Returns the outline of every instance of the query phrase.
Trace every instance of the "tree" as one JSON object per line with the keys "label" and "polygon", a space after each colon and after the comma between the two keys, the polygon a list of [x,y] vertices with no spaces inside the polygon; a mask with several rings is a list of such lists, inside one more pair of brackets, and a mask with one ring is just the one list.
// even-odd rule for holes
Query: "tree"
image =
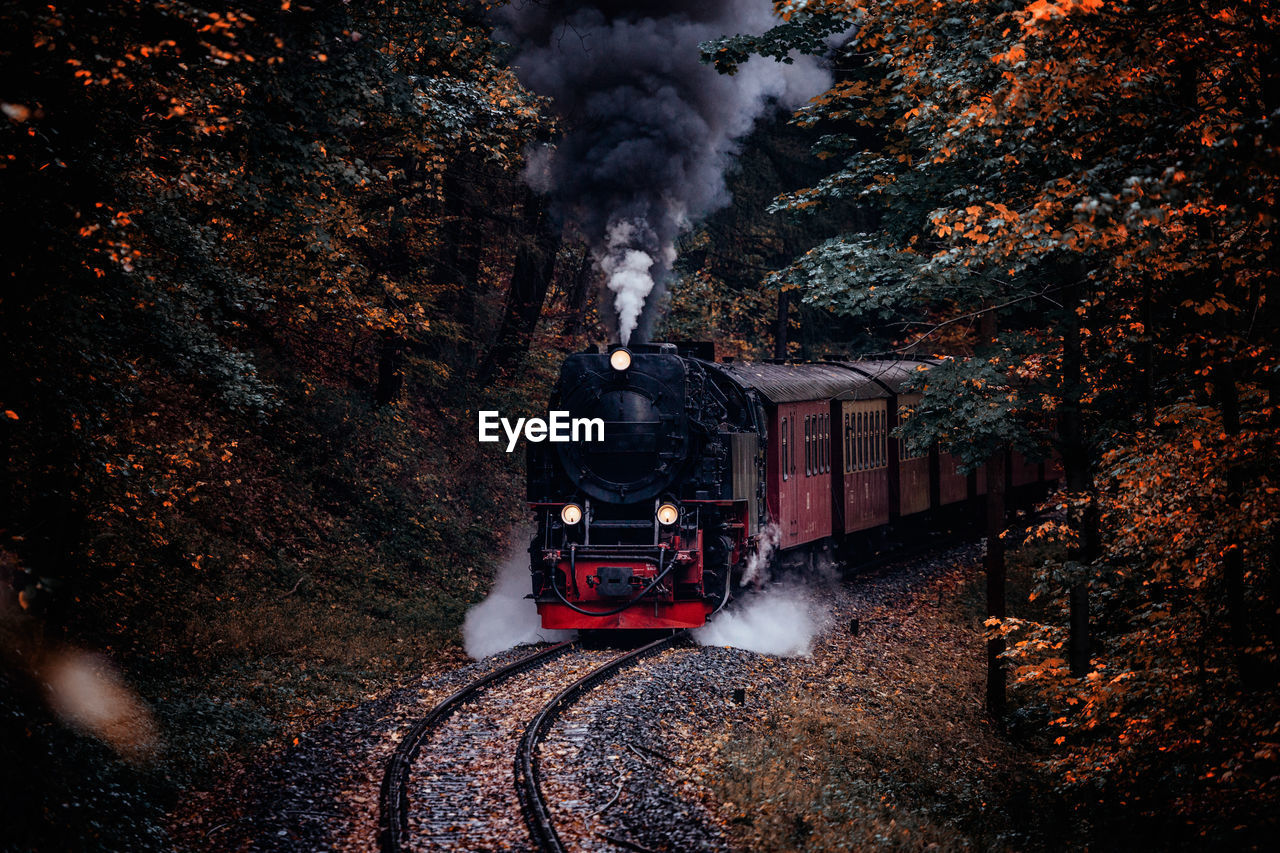
{"label": "tree", "polygon": [[[1063,550],[1044,570],[1058,590],[1073,588],[1074,615],[1073,668],[1055,654],[1062,644],[1056,630],[1040,624],[1034,641],[1011,647],[1017,685],[1053,683],[1055,716],[1082,736],[1099,718],[1056,704],[1108,680],[1102,672],[1120,666],[1168,687],[1181,661],[1187,652],[1180,636],[1152,634],[1150,620],[1167,602],[1157,542],[1126,533],[1169,506],[1136,503],[1151,491],[1119,471],[1168,471],[1175,443],[1188,435],[1187,407],[1217,407],[1229,456],[1209,452],[1204,438],[1191,439],[1207,471],[1226,470],[1227,500],[1178,538],[1214,566],[1204,599],[1192,595],[1208,620],[1199,641],[1237,650],[1235,691],[1260,688],[1247,674],[1275,657],[1274,646],[1259,644],[1258,612],[1274,605],[1273,527],[1250,513],[1271,504],[1273,465],[1251,449],[1273,424],[1278,317],[1265,292],[1275,277],[1277,59],[1275,4],[1047,2],[941,4],[885,1],[777,3],[788,23],[763,37],[738,37],[705,46],[707,57],[728,71],[749,51],[815,50],[841,24],[857,28],[844,54],[852,69],[800,119],[813,124],[852,116],[882,131],[869,139],[831,132],[820,150],[840,164],[829,177],[774,203],[798,214],[850,199],[870,200],[881,213],[875,228],[856,228],[814,247],[776,276],[832,310],[904,325],[907,352],[997,310],[1002,332],[993,342],[969,337],[968,354],[929,372],[924,401],[902,432],[917,443],[935,442],[975,466],[1006,441],[1028,453],[1054,446],[1063,457],[1069,490],[1060,498],[1068,523],[1053,528]],[[1075,781],[1102,785],[1103,764],[1087,763],[1105,752],[1131,775],[1122,788],[1136,802],[1144,771],[1139,762],[1088,739],[1074,757]],[[1169,726],[1184,735],[1196,727],[1200,698],[1170,715]],[[1089,667],[1084,607],[1094,610],[1098,655]],[[1235,408],[1247,397],[1252,431],[1234,432]],[[1249,720],[1258,735],[1276,718],[1270,710]],[[1121,573],[1143,604],[1114,592]],[[1136,725],[1146,693],[1123,712]],[[1181,584],[1207,569],[1198,557]],[[1187,790],[1167,779],[1153,791]]]}

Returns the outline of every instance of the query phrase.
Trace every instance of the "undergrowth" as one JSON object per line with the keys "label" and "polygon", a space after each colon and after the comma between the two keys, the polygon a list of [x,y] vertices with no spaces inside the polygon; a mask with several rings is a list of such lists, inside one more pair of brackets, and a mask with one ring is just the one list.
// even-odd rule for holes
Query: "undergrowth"
{"label": "undergrowth", "polygon": [[970,568],[965,575],[953,574],[906,600],[882,607],[879,614],[863,613],[865,623],[893,627],[865,629],[860,639],[836,638],[819,650],[815,665],[825,676],[825,688],[780,698],[762,727],[738,739],[725,750],[717,796],[728,803],[732,838],[741,849],[806,851],[978,849],[1001,850],[1052,848],[1059,816],[1047,793],[1048,788],[1025,756],[988,722],[982,709],[983,665],[983,587],[980,575]]}

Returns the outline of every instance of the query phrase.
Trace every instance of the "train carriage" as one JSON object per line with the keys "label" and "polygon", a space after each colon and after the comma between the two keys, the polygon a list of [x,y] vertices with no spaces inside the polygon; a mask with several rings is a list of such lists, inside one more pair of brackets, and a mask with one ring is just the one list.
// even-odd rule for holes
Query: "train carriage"
{"label": "train carriage", "polygon": [[837,515],[833,525],[847,535],[888,525],[890,519],[889,470],[889,441],[891,394],[884,386],[870,377],[851,371],[855,381],[854,387],[839,395],[833,403],[833,417],[839,420],[838,464],[835,486]]}
{"label": "train carriage", "polygon": [[1041,462],[1031,460],[1019,451],[1013,451],[1008,464],[1009,474],[1009,486],[1019,488],[1040,482],[1043,478]]}
{"label": "train carriage", "polygon": [[939,506],[948,506],[964,502],[970,498],[972,475],[964,474],[959,471],[959,460],[953,455],[947,452],[937,451],[938,464],[937,487],[936,501]]}
{"label": "train carriage", "polygon": [[772,438],[768,455],[768,475],[767,504],[770,516],[780,529],[780,546],[785,549],[823,540],[832,536],[832,482],[833,436],[830,400],[849,388],[853,380],[848,371],[838,366],[816,364],[728,363],[717,366],[742,386],[754,390],[765,404],[769,434]]}
{"label": "train carriage", "polygon": [[889,392],[887,464],[890,518],[899,518],[926,513],[932,506],[929,450],[912,450],[905,442],[893,437],[892,431],[904,422],[921,398],[921,394],[909,388],[917,370],[926,369],[933,362],[913,360],[842,362],[843,366],[874,380]]}

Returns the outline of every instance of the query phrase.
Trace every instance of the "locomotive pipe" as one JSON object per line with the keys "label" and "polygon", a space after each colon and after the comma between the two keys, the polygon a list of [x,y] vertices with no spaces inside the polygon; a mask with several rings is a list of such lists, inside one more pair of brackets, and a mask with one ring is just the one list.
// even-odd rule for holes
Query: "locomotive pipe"
{"label": "locomotive pipe", "polygon": [[[565,606],[578,613],[591,616],[604,616],[615,615],[637,604],[641,599],[655,588],[672,570],[676,564],[674,559],[664,570],[662,567],[664,551],[659,551],[658,566],[659,572],[650,583],[633,598],[622,605],[606,611],[595,611],[582,608],[568,601],[561,592],[553,579],[551,586],[556,595]],[[575,568],[576,562],[576,545],[570,545],[570,563],[569,572],[571,577],[576,576]]]}
{"label": "locomotive pipe", "polygon": [[732,567],[726,567],[726,575],[724,583],[724,593],[720,603],[708,617],[719,613],[727,604],[729,599],[732,582]]}

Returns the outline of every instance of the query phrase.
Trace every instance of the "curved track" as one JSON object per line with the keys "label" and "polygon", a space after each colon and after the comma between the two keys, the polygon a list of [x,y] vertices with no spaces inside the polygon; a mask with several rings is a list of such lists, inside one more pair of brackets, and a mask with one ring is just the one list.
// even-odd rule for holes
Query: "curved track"
{"label": "curved track", "polygon": [[539,848],[547,853],[564,853],[566,848],[555,829],[550,810],[541,791],[541,781],[537,759],[538,746],[560,714],[586,692],[618,671],[645,656],[665,650],[683,639],[686,632],[679,632],[611,660],[570,685],[545,705],[524,732],[515,760],[516,785],[522,807],[532,835]]}
{"label": "curved track", "polygon": [[[438,704],[408,732],[389,761],[384,774],[380,798],[380,849],[385,853],[398,853],[424,845],[429,848],[440,847],[441,838],[420,837],[416,831],[431,821],[410,813],[410,790],[416,767],[423,773],[419,753],[436,732],[454,726],[453,716],[465,706],[482,704],[485,697],[501,692],[492,689],[522,674],[542,667],[575,647],[576,643],[566,642],[539,651],[476,679]],[[525,730],[517,748],[514,765],[515,792],[534,844],[543,851],[565,851],[553,824],[551,814],[541,790],[537,756],[537,748],[560,714],[590,689],[640,658],[669,648],[684,638],[682,632],[610,659],[571,683],[540,708]],[[460,792],[446,791],[445,796],[455,796]],[[464,738],[475,731],[463,731]]]}
{"label": "curved track", "polygon": [[514,676],[539,666],[569,651],[575,644],[571,642],[564,642],[532,654],[476,679],[438,704],[406,734],[387,765],[380,794],[380,849],[386,853],[399,853],[406,848],[409,830],[409,779],[414,763],[423,744],[458,708],[477,697],[484,691]]}

